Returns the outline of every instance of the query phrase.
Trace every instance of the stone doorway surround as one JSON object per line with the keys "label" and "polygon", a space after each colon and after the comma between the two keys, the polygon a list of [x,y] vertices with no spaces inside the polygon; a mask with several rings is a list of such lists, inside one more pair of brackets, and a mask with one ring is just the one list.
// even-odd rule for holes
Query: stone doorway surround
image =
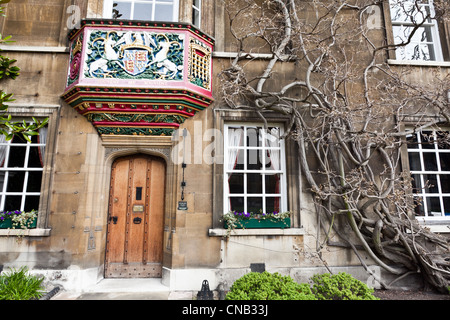
{"label": "stone doorway surround", "polygon": [[[104,158],[105,170],[104,168],[105,180],[105,186],[108,185],[111,178],[111,167],[115,159],[135,154],[145,154],[160,157],[166,162],[165,210],[164,217],[163,254],[163,267],[171,268],[171,258],[172,236],[175,230],[176,205],[174,200],[178,191],[177,184],[177,180],[178,166],[171,161],[171,156],[172,148],[174,143],[171,136],[144,136],[132,135],[128,136],[120,135],[101,135],[102,144],[105,149]],[[108,204],[107,198],[103,203],[105,214],[105,220],[107,216]]]}

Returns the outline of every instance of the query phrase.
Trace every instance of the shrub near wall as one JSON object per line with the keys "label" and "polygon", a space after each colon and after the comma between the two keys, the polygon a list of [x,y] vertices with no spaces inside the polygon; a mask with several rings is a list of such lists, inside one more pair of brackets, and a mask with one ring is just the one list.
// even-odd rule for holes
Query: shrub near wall
{"label": "shrub near wall", "polygon": [[372,295],[374,290],[370,288],[364,283],[356,279],[349,274],[342,272],[334,275],[328,274],[314,275],[311,279],[313,282],[312,293],[320,300],[379,300],[378,298]]}
{"label": "shrub near wall", "polygon": [[230,289],[230,291],[226,296],[226,300],[316,300],[308,284],[297,284],[293,279],[287,276],[282,276],[277,273],[272,274],[266,271],[262,273],[251,272],[236,280]]}
{"label": "shrub near wall", "polygon": [[230,291],[226,296],[226,300],[377,300],[379,299],[372,295],[373,291],[367,285],[348,274],[342,273],[335,275],[326,274],[316,275],[311,278],[313,285],[312,290],[309,284],[304,283],[298,284],[290,276],[282,276],[277,273],[272,274],[266,271],[262,273],[251,272],[236,280],[230,289]]}

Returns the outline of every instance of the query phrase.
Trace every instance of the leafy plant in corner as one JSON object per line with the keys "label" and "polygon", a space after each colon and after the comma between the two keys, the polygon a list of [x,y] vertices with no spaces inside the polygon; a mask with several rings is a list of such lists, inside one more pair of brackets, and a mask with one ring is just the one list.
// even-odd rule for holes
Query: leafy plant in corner
{"label": "leafy plant in corner", "polygon": [[4,272],[0,276],[0,300],[23,300],[38,299],[43,296],[44,292],[43,282],[44,278],[31,275],[28,274],[28,267],[22,267],[18,270],[12,269],[8,272]]}

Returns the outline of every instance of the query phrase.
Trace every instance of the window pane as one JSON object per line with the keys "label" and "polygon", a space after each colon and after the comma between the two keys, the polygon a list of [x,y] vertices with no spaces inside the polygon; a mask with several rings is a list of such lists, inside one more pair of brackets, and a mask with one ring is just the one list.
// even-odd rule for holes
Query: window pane
{"label": "window pane", "polygon": [[262,178],[261,174],[257,173],[251,173],[247,174],[247,193],[257,194],[261,194],[262,192]]}
{"label": "window pane", "polygon": [[199,27],[199,23],[200,19],[199,11],[195,9],[193,9],[192,16],[193,16],[192,18],[192,22],[195,26]]}
{"label": "window pane", "polygon": [[425,131],[421,133],[420,134],[421,144],[423,149],[435,149],[435,141],[434,137],[433,132],[429,131]]}
{"label": "window pane", "polygon": [[4,211],[9,211],[20,210],[21,204],[22,196],[6,196],[5,200],[5,204]]}
{"label": "window pane", "polygon": [[8,163],[8,167],[12,168],[13,167],[24,167],[25,156],[26,152],[26,146],[16,146],[12,145],[10,148],[10,151]]}
{"label": "window pane", "polygon": [[262,209],[263,207],[262,197],[248,197],[247,200],[247,212],[259,213]]}
{"label": "window pane", "polygon": [[30,147],[29,153],[28,166],[30,168],[41,168],[43,160],[41,152],[39,147]]}
{"label": "window pane", "polygon": [[450,153],[439,153],[440,163],[442,172],[443,171],[450,171]]}
{"label": "window pane", "polygon": [[261,150],[247,150],[247,170],[261,170],[262,168],[262,164],[260,161]]}
{"label": "window pane", "polygon": [[153,6],[152,3],[135,3],[134,9],[133,12],[134,12],[133,19],[138,20],[152,20],[152,10]]}
{"label": "window pane", "polygon": [[23,171],[9,171],[8,174],[8,179],[7,192],[23,192],[23,187],[25,172]]}
{"label": "window pane", "polygon": [[4,191],[3,190],[3,188],[5,177],[5,173],[4,171],[0,171],[0,192]]}
{"label": "window pane", "polygon": [[28,212],[32,210],[38,210],[39,208],[39,196],[26,196],[24,211]]}
{"label": "window pane", "polygon": [[436,154],[434,153],[425,153],[424,152],[423,157],[425,168],[426,171],[437,171],[437,167]]}
{"label": "window pane", "polygon": [[450,197],[445,197],[443,198],[444,206],[444,211],[446,216],[450,216]]}
{"label": "window pane", "polygon": [[417,174],[412,174],[412,184],[413,192],[416,193],[420,193],[422,192],[421,175]]}
{"label": "window pane", "polygon": [[423,199],[418,197],[414,199],[415,211],[415,215],[418,216],[425,216],[423,204]]}
{"label": "window pane", "polygon": [[[406,45],[398,48],[396,52],[400,59],[413,60],[436,60],[434,49],[431,27],[421,27],[416,30],[411,38],[411,42]],[[414,29],[415,28],[410,27],[400,26],[393,26],[394,43],[397,44],[407,43],[410,36]]]}
{"label": "window pane", "polygon": [[155,9],[155,19],[153,20],[162,21],[173,21],[173,6],[172,4],[168,5],[164,4],[156,4]]}
{"label": "window pane", "polygon": [[113,9],[112,16],[113,18],[124,19],[131,19],[131,2],[125,2],[115,1],[113,4]]}
{"label": "window pane", "polygon": [[441,189],[443,194],[444,193],[450,193],[450,175],[440,175]]}
{"label": "window pane", "polygon": [[271,213],[275,212],[279,213],[280,211],[280,197],[267,197],[266,200],[266,213]]}
{"label": "window pane", "polygon": [[228,180],[229,182],[229,192],[232,194],[243,194],[244,192],[244,174],[239,173],[235,173],[230,175]]}
{"label": "window pane", "polygon": [[280,193],[280,175],[278,174],[271,174],[273,175],[266,174],[265,177],[265,193],[268,194],[276,194]]}
{"label": "window pane", "polygon": [[230,170],[244,170],[245,160],[245,150],[239,149],[230,149],[232,148],[228,149],[228,159],[229,163],[227,165],[227,169]]}
{"label": "window pane", "polygon": [[426,174],[422,176],[424,176],[425,188],[425,192],[428,193],[438,193],[437,178],[438,177],[434,174]]}
{"label": "window pane", "polygon": [[265,140],[267,148],[268,147],[279,147],[280,129],[275,127],[276,128],[269,128],[267,132],[266,133],[266,140]]}
{"label": "window pane", "polygon": [[247,129],[247,146],[252,147],[260,147],[261,145],[261,139],[260,128],[254,128],[250,127],[248,128]]}
{"label": "window pane", "polygon": [[421,169],[420,158],[419,153],[414,152],[410,152],[408,153],[410,169],[412,171],[421,171]]}
{"label": "window pane", "polygon": [[413,1],[397,0],[391,0],[390,8],[392,21],[396,22],[415,23],[419,24],[425,21],[429,22],[429,19],[425,20],[430,12],[430,8],[427,2],[418,1],[417,3],[424,4],[419,6],[415,5]]}
{"label": "window pane", "polygon": [[[396,58],[399,60],[411,60],[428,61],[432,61],[436,60],[434,48],[433,44],[425,44],[409,43],[408,45],[400,47],[396,49]],[[398,44],[403,42],[401,40],[395,43]]]}
{"label": "window pane", "polygon": [[234,128],[230,127],[228,129],[228,144],[230,147],[243,146],[243,139],[244,131],[243,127]]}
{"label": "window pane", "polygon": [[230,197],[230,210],[232,211],[243,212],[244,210],[244,198],[242,197]]}
{"label": "window pane", "polygon": [[417,135],[415,134],[414,134],[407,136],[407,140],[408,148],[411,149],[416,149],[418,148],[418,144]]}
{"label": "window pane", "polygon": [[440,202],[438,197],[429,197],[427,199],[428,215],[431,216],[441,216],[441,209]]}
{"label": "window pane", "polygon": [[278,149],[268,149],[266,153],[266,169],[269,170],[280,170],[280,160],[281,162],[280,155],[280,150]]}
{"label": "window pane", "polygon": [[42,171],[30,171],[28,174],[27,192],[40,192],[41,187],[42,175]]}

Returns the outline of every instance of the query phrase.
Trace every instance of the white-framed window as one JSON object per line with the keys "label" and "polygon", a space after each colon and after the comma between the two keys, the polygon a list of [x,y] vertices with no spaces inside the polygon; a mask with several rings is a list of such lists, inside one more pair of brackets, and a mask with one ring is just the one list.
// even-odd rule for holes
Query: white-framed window
{"label": "white-framed window", "polygon": [[438,25],[436,19],[432,19],[434,16],[433,0],[390,0],[390,13],[394,40],[394,44],[398,44],[407,43],[409,37],[416,26],[420,25],[407,45],[396,48],[396,59],[399,60],[439,61],[443,61],[442,50],[439,37]]}
{"label": "white-framed window", "polygon": [[408,155],[410,171],[412,176],[413,190],[416,200],[416,211],[415,213],[417,217],[425,217],[429,219],[441,219],[446,218],[450,219],[450,145],[441,142],[448,132],[443,133],[432,130],[424,131],[407,136],[408,146]]}
{"label": "white-framed window", "polygon": [[201,26],[201,0],[193,0],[192,11],[192,24],[197,27],[200,28]]}
{"label": "white-framed window", "polygon": [[274,124],[269,126],[267,131],[262,124],[242,123],[236,124],[235,123],[224,124],[224,213],[231,211],[261,213],[283,212],[287,210],[286,197],[285,141],[280,138],[283,133],[282,126]]}
{"label": "white-framed window", "polygon": [[21,135],[15,135],[12,140],[6,141],[5,136],[0,134],[0,211],[12,211],[16,210],[25,211],[38,210],[41,192],[41,187],[43,172],[43,166],[47,132],[47,127],[39,129],[39,135],[31,137],[31,142],[27,142]]}
{"label": "white-framed window", "polygon": [[104,0],[104,10],[103,17],[108,18],[132,20],[168,21],[166,22],[178,21],[179,0]]}

